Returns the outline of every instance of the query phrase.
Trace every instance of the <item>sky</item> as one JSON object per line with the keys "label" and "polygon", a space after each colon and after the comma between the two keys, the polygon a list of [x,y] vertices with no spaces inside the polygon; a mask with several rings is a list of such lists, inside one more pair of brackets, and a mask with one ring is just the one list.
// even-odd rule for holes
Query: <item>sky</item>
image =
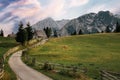
{"label": "sky", "polygon": [[120,0],[0,0],[0,29],[3,29],[5,34],[6,35],[10,33],[11,33],[19,27],[17,26],[20,21],[27,22],[31,22],[29,23],[34,24],[39,21],[48,17],[50,17],[54,19],[55,20],[67,19],[71,19],[76,18],[82,15],[93,12],[96,13],[102,10],[102,11],[106,11],[108,10],[115,14],[120,14]]}

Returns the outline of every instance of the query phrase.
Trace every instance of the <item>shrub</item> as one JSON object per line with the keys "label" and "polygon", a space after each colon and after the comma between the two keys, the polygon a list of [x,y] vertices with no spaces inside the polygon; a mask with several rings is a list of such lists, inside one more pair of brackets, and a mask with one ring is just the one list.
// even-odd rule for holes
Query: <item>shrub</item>
{"label": "shrub", "polygon": [[32,58],[32,65],[35,66],[36,62],[36,58]]}
{"label": "shrub", "polygon": [[54,65],[50,64],[49,62],[45,62],[43,68],[45,70],[53,70],[54,69]]}

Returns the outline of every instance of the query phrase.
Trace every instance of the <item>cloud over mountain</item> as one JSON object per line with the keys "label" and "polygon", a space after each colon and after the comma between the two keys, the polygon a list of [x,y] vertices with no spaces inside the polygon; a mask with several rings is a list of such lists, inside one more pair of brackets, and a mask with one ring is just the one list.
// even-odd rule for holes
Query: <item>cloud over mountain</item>
{"label": "cloud over mountain", "polygon": [[[77,17],[86,13],[93,12],[98,12],[100,10],[109,10],[114,13],[118,13],[119,11],[120,6],[119,4],[119,0],[113,0],[109,1],[105,0],[0,0],[0,28],[4,29],[5,33],[6,34],[10,33],[18,28],[18,26],[17,26],[19,21],[28,22],[28,21],[32,23],[33,24],[45,18],[50,17],[54,18],[55,20],[58,19],[68,18],[71,19]],[[114,3],[114,6],[110,6],[113,5]]]}

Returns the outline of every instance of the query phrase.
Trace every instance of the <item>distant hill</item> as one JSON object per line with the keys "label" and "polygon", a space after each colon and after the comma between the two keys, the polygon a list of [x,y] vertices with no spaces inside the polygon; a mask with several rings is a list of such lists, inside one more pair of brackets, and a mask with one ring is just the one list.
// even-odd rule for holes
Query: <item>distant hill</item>
{"label": "distant hill", "polygon": [[51,18],[47,18],[38,22],[32,26],[35,30],[43,30],[43,28],[49,27],[53,30],[52,31],[56,30],[58,32],[65,24],[69,22],[69,20],[64,20],[56,21]]}
{"label": "distant hill", "polygon": [[38,22],[32,26],[33,28],[38,29],[42,29],[48,27],[55,28],[56,29],[60,29],[64,26],[66,26],[64,25],[70,21],[71,20],[65,20],[65,19],[57,21],[56,21],[53,19],[49,17],[50,18],[47,18]]}
{"label": "distant hill", "polygon": [[75,31],[78,35],[80,28],[84,34],[91,33],[95,33],[105,31],[105,30],[108,25],[111,31],[112,32],[115,28],[117,20],[119,23],[120,21],[120,17],[117,15],[113,15],[111,12],[107,11],[102,11],[98,12],[96,15],[96,13],[92,13],[86,14],[70,21],[63,27],[60,31],[61,36],[67,36],[73,34]]}

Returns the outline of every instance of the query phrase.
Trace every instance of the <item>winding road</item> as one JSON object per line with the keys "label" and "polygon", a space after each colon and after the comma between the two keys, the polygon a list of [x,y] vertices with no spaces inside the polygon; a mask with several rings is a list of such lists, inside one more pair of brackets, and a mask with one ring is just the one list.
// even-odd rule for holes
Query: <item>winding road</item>
{"label": "winding road", "polygon": [[15,72],[19,79],[20,80],[52,80],[52,79],[35,70],[29,67],[21,61],[21,59],[22,51],[19,51],[15,53],[10,57],[9,62],[8,62],[13,71]]}
{"label": "winding road", "polygon": [[35,70],[29,67],[25,64],[23,63],[21,59],[22,51],[23,50],[19,51],[13,54],[10,58],[8,62],[12,70],[14,71],[18,78],[18,80],[52,80],[52,79]]}

